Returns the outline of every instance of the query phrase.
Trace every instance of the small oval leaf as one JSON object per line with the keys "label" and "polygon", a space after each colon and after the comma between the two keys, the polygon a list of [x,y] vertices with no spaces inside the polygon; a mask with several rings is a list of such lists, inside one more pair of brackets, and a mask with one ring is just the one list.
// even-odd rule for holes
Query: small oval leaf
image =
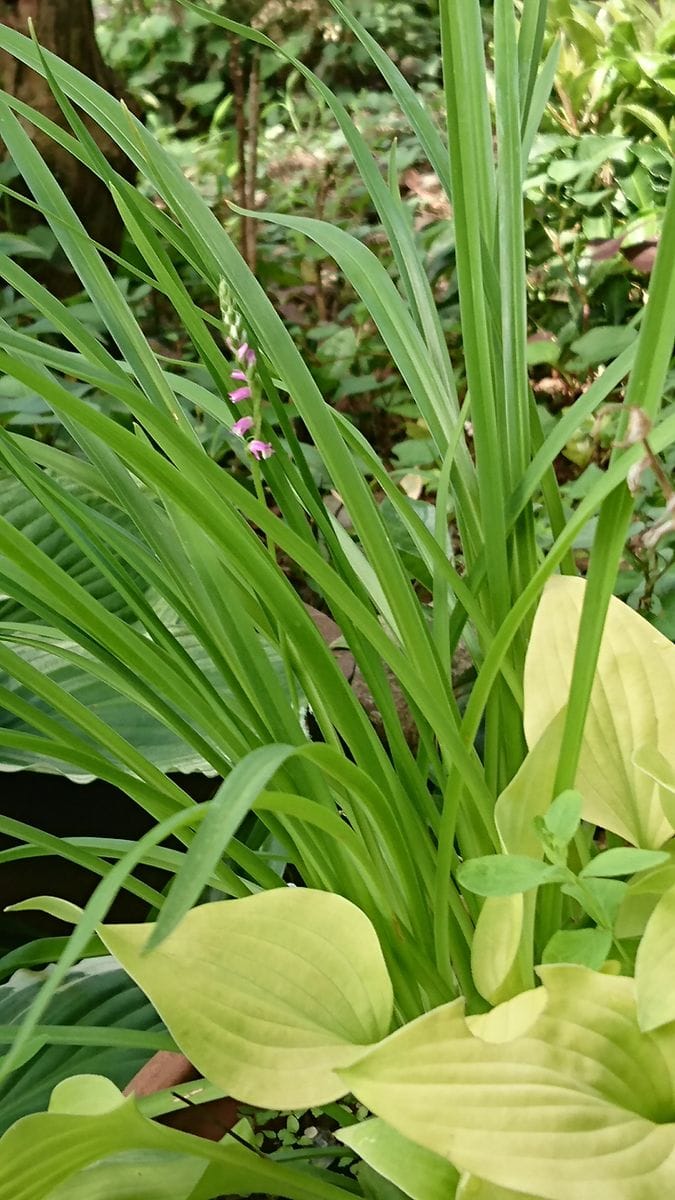
{"label": "small oval leaf", "polygon": [[670,857],[665,851],[653,851],[637,849],[629,847],[618,847],[603,852],[591,860],[580,872],[581,877],[609,878],[630,875],[666,864]]}
{"label": "small oval leaf", "polygon": [[541,885],[564,877],[557,868],[523,855],[512,855],[505,854],[487,856],[469,860],[461,865],[458,871],[458,880],[463,887],[475,894],[487,897],[496,896],[508,896],[525,892]]}

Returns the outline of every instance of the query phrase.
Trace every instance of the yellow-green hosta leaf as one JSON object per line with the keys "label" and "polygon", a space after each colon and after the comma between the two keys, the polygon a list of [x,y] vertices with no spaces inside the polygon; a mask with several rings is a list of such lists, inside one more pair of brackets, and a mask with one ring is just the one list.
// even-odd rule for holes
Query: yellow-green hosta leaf
{"label": "yellow-green hosta leaf", "polygon": [[648,921],[638,949],[635,970],[635,980],[639,1023],[642,1030],[652,1030],[675,1020],[675,886],[663,895],[656,905]]}
{"label": "yellow-green hosta leaf", "polygon": [[[534,981],[532,955],[532,928],[536,898],[534,892],[525,895],[487,898],[479,915],[472,944],[472,971],[477,990],[492,1004],[497,1004],[532,986]],[[535,818],[544,815],[549,806],[554,784],[557,757],[562,733],[562,719],[556,718],[544,735],[528,755],[514,778],[498,799],[495,808],[495,820],[504,852],[543,858],[543,848],[535,827]]]}
{"label": "yellow-green hosta leaf", "polygon": [[335,1070],[350,1063],[389,1032],[393,1006],[392,989],[381,949],[371,923],[357,907],[337,895],[306,889],[282,888],[242,899],[202,905],[192,910],[157,949],[144,953],[153,925],[120,925],[101,928],[101,939],[151,1000],[179,1047],[203,1074],[240,1101],[269,1108],[294,1109],[332,1101],[344,1093],[344,1084]]}
{"label": "yellow-green hosta leaf", "polygon": [[512,1000],[483,1017],[465,1019],[461,1000],[430,1012],[390,1036],[342,1074],[355,1095],[377,1115],[415,1141],[449,1159],[457,1168],[490,1184],[548,1200],[660,1200],[675,1194],[675,1029],[672,1025],[653,1033],[642,1033],[638,1027],[633,980],[576,966],[558,965],[540,968],[543,987]]}
{"label": "yellow-green hosta leaf", "polygon": [[354,1124],[336,1132],[336,1138],[356,1151],[361,1159],[413,1200],[452,1200],[458,1181],[458,1173],[446,1159],[413,1142],[378,1118]]}
{"label": "yellow-green hosta leaf", "polygon": [[460,1181],[455,1200],[542,1200],[542,1196],[536,1196],[532,1194],[499,1187],[475,1176],[464,1174]]}
{"label": "yellow-green hosta leaf", "polygon": [[[633,763],[635,767],[653,781],[657,788],[660,802],[665,815],[671,825],[675,828],[675,766],[653,745],[647,745],[637,749],[633,756]],[[675,748],[671,747],[671,755]]]}
{"label": "yellow-green hosta leaf", "polygon": [[485,900],[476,924],[471,950],[471,963],[473,980],[479,993],[492,1004],[498,1004],[521,991],[532,984],[532,967],[526,956],[527,941],[523,936],[526,906],[530,909],[532,905],[532,897],[519,894],[506,897],[489,897]]}
{"label": "yellow-green hosta leaf", "polygon": [[[638,847],[659,848],[673,833],[673,826],[662,808],[663,786],[633,762],[635,753],[645,747],[652,747],[672,765],[675,718],[675,646],[643,618],[614,597],[609,606],[585,730],[576,784],[584,799],[583,818],[612,831]],[[524,721],[528,746],[534,747],[567,701],[585,586],[584,580],[563,576],[551,578],[545,589],[536,614],[527,654],[524,683],[525,698]]]}

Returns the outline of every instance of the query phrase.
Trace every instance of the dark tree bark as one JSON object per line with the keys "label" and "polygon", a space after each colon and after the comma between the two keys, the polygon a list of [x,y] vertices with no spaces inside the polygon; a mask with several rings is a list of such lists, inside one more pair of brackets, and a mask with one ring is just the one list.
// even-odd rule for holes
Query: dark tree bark
{"label": "dark tree bark", "polygon": [[[103,61],[95,37],[91,0],[0,0],[0,22],[22,33],[28,33],[28,23],[31,18],[38,38],[43,46],[70,63],[114,95],[122,95],[118,81]],[[122,230],[120,217],[107,187],[82,164],[32,125],[25,125],[32,140],[55,175],[91,236],[111,249],[118,249]],[[0,87],[63,127],[68,125],[45,79],[4,52],[0,51]],[[88,119],[84,118],[89,130],[113,168],[130,181],[135,177],[135,168],[110,138]],[[27,206],[15,204],[10,210],[13,229],[24,230],[39,219]]]}

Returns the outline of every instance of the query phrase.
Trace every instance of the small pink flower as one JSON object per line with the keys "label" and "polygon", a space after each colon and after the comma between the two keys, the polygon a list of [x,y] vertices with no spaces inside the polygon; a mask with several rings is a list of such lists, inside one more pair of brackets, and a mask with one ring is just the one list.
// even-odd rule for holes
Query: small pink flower
{"label": "small pink flower", "polygon": [[229,393],[230,399],[235,404],[251,398],[251,389],[247,386],[243,386]]}
{"label": "small pink flower", "polygon": [[249,348],[246,352],[246,362],[251,369],[256,363],[256,355],[254,350]]}
{"label": "small pink flower", "polygon": [[249,346],[246,342],[239,346],[235,353],[235,356],[238,361],[242,363],[249,353]]}
{"label": "small pink flower", "polygon": [[257,460],[270,458],[274,452],[272,445],[264,441],[257,439],[253,439],[248,444],[248,448]]}
{"label": "small pink flower", "polygon": [[250,416],[244,416],[234,423],[230,431],[237,436],[243,438],[245,434],[250,431],[254,424],[253,418]]}
{"label": "small pink flower", "polygon": [[247,380],[247,376],[244,371],[238,369],[231,372],[231,378],[234,380],[246,382]]}

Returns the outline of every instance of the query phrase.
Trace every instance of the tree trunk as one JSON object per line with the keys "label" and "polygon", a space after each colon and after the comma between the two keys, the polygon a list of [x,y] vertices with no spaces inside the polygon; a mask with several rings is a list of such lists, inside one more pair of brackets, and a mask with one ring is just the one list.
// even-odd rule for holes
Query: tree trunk
{"label": "tree trunk", "polygon": [[[116,97],[122,94],[117,81],[102,59],[96,42],[91,0],[0,0],[0,22],[22,33],[28,34],[28,23],[31,18],[40,44],[73,65]],[[91,236],[111,249],[118,250],[122,232],[122,222],[107,187],[81,163],[32,125],[25,125],[31,138],[57,179]],[[0,50],[0,87],[64,128],[67,123],[46,80],[5,52]],[[85,116],[85,123],[113,168],[130,181],[135,177],[135,168],[114,142]],[[24,230],[40,220],[39,214],[18,203],[10,207],[10,219],[15,230]],[[11,181],[16,190],[21,190],[21,185]]]}

